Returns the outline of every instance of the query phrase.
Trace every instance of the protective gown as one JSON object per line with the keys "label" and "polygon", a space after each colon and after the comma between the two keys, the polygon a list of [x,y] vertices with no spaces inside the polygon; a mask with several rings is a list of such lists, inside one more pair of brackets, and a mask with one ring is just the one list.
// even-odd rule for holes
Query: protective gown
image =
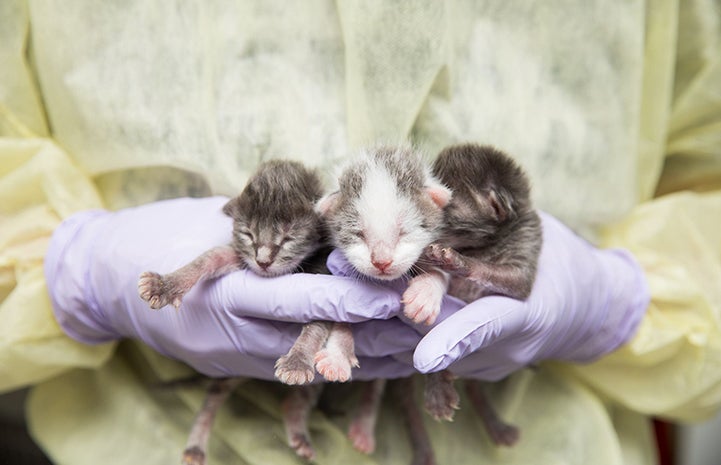
{"label": "protective gown", "polygon": [[[721,118],[721,2],[708,0],[506,2],[502,1],[258,1],[70,2],[7,0],[0,2],[0,385],[3,392],[33,384],[27,414],[33,437],[57,463],[176,463],[202,394],[200,389],[157,390],[152,383],[188,374],[189,369],[131,341],[88,347],[66,337],[53,319],[42,270],[43,258],[52,229],[75,211],[99,207],[114,209],[181,195],[236,194],[260,161],[276,157],[294,158],[327,169],[360,145],[411,139],[431,155],[452,142],[473,141],[493,144],[513,154],[531,175],[535,203],[599,245],[628,248],[644,267],[653,299],[637,335],[621,349],[588,366],[545,362],[491,387],[502,416],[522,428],[522,441],[512,450],[492,447],[470,409],[459,410],[455,423],[439,425],[427,418],[438,463],[649,464],[655,460],[648,415],[679,421],[703,420],[721,405]],[[280,385],[257,381],[240,389],[219,416],[210,448],[209,463],[301,463],[285,445],[279,417]],[[348,417],[315,411],[310,424],[320,463],[407,464],[411,452],[394,406],[388,401],[380,415],[377,453],[367,457],[355,452],[343,434]]]}

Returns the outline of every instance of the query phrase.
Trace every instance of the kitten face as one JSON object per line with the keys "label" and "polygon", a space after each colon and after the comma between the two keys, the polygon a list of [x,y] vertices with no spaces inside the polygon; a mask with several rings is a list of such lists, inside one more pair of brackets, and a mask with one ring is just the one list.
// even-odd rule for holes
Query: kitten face
{"label": "kitten face", "polygon": [[304,259],[317,250],[320,243],[320,238],[317,232],[318,226],[317,217],[312,213],[307,216],[298,218],[289,222],[272,223],[260,220],[243,218],[234,220],[234,245],[236,251],[250,269],[258,275],[269,277],[290,273],[296,271]]}
{"label": "kitten face", "polygon": [[392,280],[406,274],[418,260],[424,248],[436,238],[442,219],[442,208],[450,197],[450,192],[433,179],[415,154],[406,149],[373,151],[363,160],[348,167],[339,179],[339,190],[320,201],[317,208],[325,217],[335,245],[343,250],[346,257],[359,273],[381,280]]}
{"label": "kitten face", "polygon": [[503,234],[502,229],[515,221],[520,213],[530,209],[530,185],[521,167],[509,156],[493,147],[470,144],[463,144],[446,148],[436,158],[433,169],[435,175],[454,190],[454,196],[445,210],[445,224],[440,241],[458,250],[483,248],[498,240],[499,234]]}
{"label": "kitten face", "polygon": [[470,248],[478,248],[486,246],[496,235],[499,229],[499,223],[490,217],[479,214],[478,204],[472,200],[464,198],[463,193],[456,190],[454,197],[446,208],[444,225],[438,241],[459,251]]}
{"label": "kitten face", "polygon": [[295,162],[276,160],[264,163],[250,180],[241,194],[227,202],[222,211],[233,219],[233,246],[236,252],[251,270],[262,276],[276,276],[296,271],[302,262],[321,246],[322,236],[322,223],[314,208],[315,202],[320,198],[322,191],[321,183],[316,173]]}

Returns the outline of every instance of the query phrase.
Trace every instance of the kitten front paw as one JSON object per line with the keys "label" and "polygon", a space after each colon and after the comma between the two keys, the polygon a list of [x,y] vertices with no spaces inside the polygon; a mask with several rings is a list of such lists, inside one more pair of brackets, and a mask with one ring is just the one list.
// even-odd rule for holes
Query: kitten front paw
{"label": "kitten front paw", "polygon": [[341,353],[329,350],[326,348],[319,351],[315,354],[315,369],[323,376],[326,381],[335,382],[347,382],[351,377],[352,367],[359,367],[357,357],[348,357]]}
{"label": "kitten front paw", "polygon": [[315,371],[313,361],[307,357],[301,355],[296,352],[291,352],[279,358],[275,365],[275,377],[285,384],[294,385],[302,385],[311,383],[315,376]]}
{"label": "kitten front paw", "polygon": [[181,304],[184,293],[176,288],[171,281],[157,273],[149,271],[141,273],[138,283],[138,292],[140,297],[147,302],[152,309],[159,309],[171,303],[177,310]]}
{"label": "kitten front paw", "polygon": [[460,254],[450,247],[443,247],[437,243],[433,243],[426,248],[424,252],[425,257],[432,262],[432,263],[445,271],[451,272],[455,272],[466,268],[464,259]]}
{"label": "kitten front paw", "polygon": [[430,325],[434,323],[440,311],[442,300],[446,290],[446,286],[437,276],[429,274],[425,274],[417,276],[410,281],[408,287],[404,293],[401,302],[404,303],[404,314],[415,323],[421,323]]}

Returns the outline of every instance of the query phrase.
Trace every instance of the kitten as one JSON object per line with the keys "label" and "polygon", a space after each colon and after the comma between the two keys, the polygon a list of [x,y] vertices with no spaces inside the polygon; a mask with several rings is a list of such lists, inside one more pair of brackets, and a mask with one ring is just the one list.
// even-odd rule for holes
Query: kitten
{"label": "kitten", "polygon": [[[431,267],[427,267],[419,260],[425,248],[439,237],[443,222],[443,210],[451,198],[451,192],[433,176],[416,151],[408,147],[379,147],[363,153],[361,157],[345,167],[338,179],[338,189],[318,201],[318,210],[327,223],[332,243],[341,250],[359,277],[387,281],[414,274],[403,297],[405,315],[420,324],[438,312],[448,283],[445,274]],[[366,413],[352,420],[349,434],[356,447],[362,451],[372,450],[374,439],[373,427],[376,413],[369,413],[376,409],[383,385],[371,386],[363,398],[368,399],[368,407],[359,411]],[[412,440],[424,436],[415,433],[424,426],[420,423],[411,425]]]}
{"label": "kitten", "polygon": [[[149,271],[141,274],[138,285],[139,296],[155,309],[171,304],[177,309],[181,305],[183,297],[198,281],[220,276],[239,269],[249,269],[260,276],[271,277],[299,271],[326,273],[325,262],[329,249],[326,245],[325,226],[314,210],[315,202],[322,196],[322,185],[317,174],[296,162],[279,160],[264,163],[250,179],[240,195],[229,200],[222,211],[233,219],[232,244],[213,248],[179,269],[165,275]],[[286,384],[308,384],[314,379],[316,356],[320,352],[333,362],[330,368],[323,366],[330,380],[347,380],[350,375],[350,366],[357,366],[350,329],[347,324],[316,321],[304,325],[300,335],[289,352],[277,361],[275,375]],[[306,427],[307,415],[317,399],[319,388],[302,386],[292,390],[284,405],[284,419],[290,445],[303,457],[310,458],[314,455]],[[184,456],[188,463],[203,464],[209,431],[215,412],[227,395],[232,382],[225,380],[217,380],[212,383],[203,409],[198,415]],[[339,365],[347,370],[340,373],[336,369]]]}
{"label": "kitten", "polygon": [[[439,239],[426,249],[423,257],[450,274],[449,294],[469,303],[489,294],[499,294],[525,301],[531,292],[536,275],[538,259],[542,243],[542,233],[540,219],[531,204],[530,184],[521,167],[508,155],[492,147],[472,144],[449,146],[439,154],[433,165],[433,173],[454,191],[454,195],[444,211],[444,225]],[[496,444],[511,445],[517,441],[519,434],[518,429],[501,421],[485,397],[478,381],[466,380],[466,389],[473,405],[481,417],[491,438]],[[452,375],[446,370],[429,376],[433,381],[426,384],[426,401],[432,411],[452,413],[447,398],[455,396]]]}
{"label": "kitten", "polygon": [[521,167],[508,155],[489,146],[466,144],[446,148],[438,156],[433,166],[434,174],[453,190],[454,196],[445,210],[444,225],[439,239],[426,250],[425,257],[453,276],[450,290],[463,300],[471,301],[485,295],[498,294],[522,300],[528,297],[535,281],[538,258],[542,243],[542,233],[540,219],[531,204],[530,184]]}

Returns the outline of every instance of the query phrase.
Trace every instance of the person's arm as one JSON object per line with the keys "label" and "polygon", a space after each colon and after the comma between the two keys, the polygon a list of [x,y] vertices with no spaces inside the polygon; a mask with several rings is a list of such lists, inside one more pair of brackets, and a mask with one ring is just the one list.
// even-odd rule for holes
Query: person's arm
{"label": "person's arm", "polygon": [[90,346],[77,342],[66,335],[54,319],[43,270],[43,263],[50,237],[62,220],[81,210],[102,207],[100,197],[87,176],[77,168],[60,148],[51,142],[40,138],[17,139],[2,138],[0,150],[2,157],[0,176],[0,315],[0,391],[10,390],[46,380],[72,368],[95,368],[105,363],[113,352],[114,344]]}
{"label": "person's arm", "polygon": [[650,307],[635,336],[625,346],[594,364],[573,368],[579,376],[609,397],[634,410],[679,420],[695,420],[708,417],[721,405],[721,253],[719,234],[721,227],[721,191],[702,194],[684,192],[660,198],[636,208],[626,220],[605,230],[602,244],[627,248],[636,256],[646,275],[651,295]]}

